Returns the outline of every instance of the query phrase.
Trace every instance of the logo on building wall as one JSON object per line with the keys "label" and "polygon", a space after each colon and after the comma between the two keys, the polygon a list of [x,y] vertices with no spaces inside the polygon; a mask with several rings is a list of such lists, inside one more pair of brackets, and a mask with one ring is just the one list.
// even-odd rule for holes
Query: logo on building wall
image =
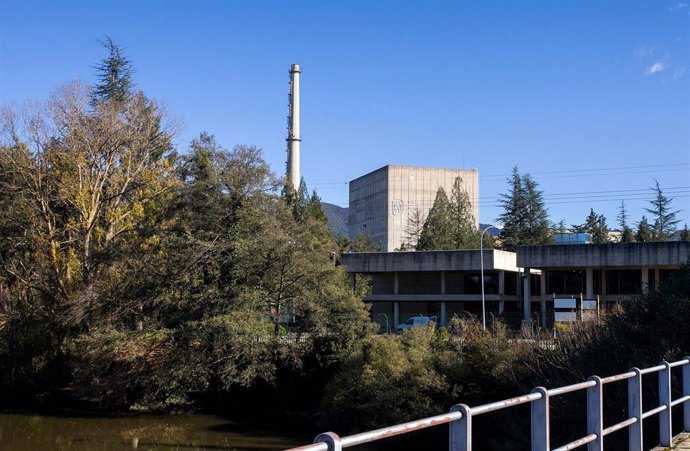
{"label": "logo on building wall", "polygon": [[403,204],[402,200],[394,200],[392,203],[392,213],[394,216],[398,216],[402,214],[403,208]]}

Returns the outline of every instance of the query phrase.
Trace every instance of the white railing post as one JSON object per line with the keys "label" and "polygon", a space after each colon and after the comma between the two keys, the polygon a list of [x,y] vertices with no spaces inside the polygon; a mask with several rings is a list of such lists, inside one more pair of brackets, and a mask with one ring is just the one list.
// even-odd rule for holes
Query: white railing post
{"label": "white railing post", "polygon": [[313,443],[325,443],[328,447],[328,451],[342,451],[341,438],[335,433],[329,432],[319,434],[315,439]]}
{"label": "white railing post", "polygon": [[549,409],[549,397],[547,389],[543,387],[537,387],[532,390],[532,393],[541,393],[541,398],[531,402],[531,451],[550,451],[550,432]]}
{"label": "white railing post", "polygon": [[449,451],[472,451],[472,421],[471,408],[464,404],[457,404],[451,408],[450,412],[460,412],[462,415],[460,419],[450,422],[449,431]]}
{"label": "white railing post", "polygon": [[596,385],[592,387],[587,388],[587,434],[597,434],[597,439],[588,444],[588,451],[604,451],[603,428],[603,388],[600,377],[596,376],[592,376],[587,380],[594,381]]}
{"label": "white railing post", "polygon": [[[682,396],[690,396],[690,360],[690,356],[685,356],[684,359],[689,361],[689,362],[682,366]],[[690,401],[686,401],[683,405],[683,414],[684,418],[683,423],[685,432],[690,432]]]}
{"label": "white railing post", "polygon": [[659,371],[658,376],[659,402],[659,406],[665,405],[667,408],[659,414],[660,446],[671,447],[672,437],[671,392],[671,367],[667,361],[663,361],[659,363],[665,367],[665,369]]}
{"label": "white railing post", "polygon": [[628,430],[629,442],[629,451],[643,451],[643,424],[642,415],[643,411],[642,402],[642,375],[639,368],[630,368],[630,371],[635,373],[634,377],[628,380],[628,418],[636,418],[637,422],[629,426]]}

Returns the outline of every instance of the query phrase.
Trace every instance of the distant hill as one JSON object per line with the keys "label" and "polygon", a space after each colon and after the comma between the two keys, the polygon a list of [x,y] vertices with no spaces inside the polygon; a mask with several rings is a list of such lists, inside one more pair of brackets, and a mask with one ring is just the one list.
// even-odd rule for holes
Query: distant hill
{"label": "distant hill", "polygon": [[[490,227],[498,227],[492,224],[484,224],[480,223],[479,226],[479,230],[482,231]],[[487,233],[493,236],[498,236],[502,230],[495,228],[492,229]]]}
{"label": "distant hill", "polygon": [[347,237],[349,233],[348,222],[348,208],[344,208],[333,204],[322,202],[321,205],[328,219],[328,225],[335,237],[343,236]]}

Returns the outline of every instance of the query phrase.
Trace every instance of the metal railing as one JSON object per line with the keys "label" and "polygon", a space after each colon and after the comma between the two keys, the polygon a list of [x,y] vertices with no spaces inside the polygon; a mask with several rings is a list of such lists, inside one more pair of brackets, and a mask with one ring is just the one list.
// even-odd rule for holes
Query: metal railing
{"label": "metal railing", "polygon": [[[591,376],[587,381],[553,389],[537,387],[529,394],[475,407],[460,404],[454,405],[448,413],[344,437],[331,432],[319,434],[312,444],[295,448],[287,451],[336,451],[362,444],[445,424],[449,424],[449,451],[472,451],[472,419],[477,416],[531,402],[531,451],[565,451],[575,449],[586,444],[588,451],[604,451],[604,436],[628,427],[628,451],[643,451],[643,420],[655,415],[659,417],[660,446],[670,446],[673,438],[672,427],[672,407],[683,404],[683,430],[690,433],[690,356],[681,360],[671,363],[663,361],[657,366],[644,369],[632,368],[628,372],[607,377]],[[586,389],[587,419],[587,435],[557,448],[551,449],[549,411],[550,398]],[[625,380],[628,385],[628,419],[605,428],[603,418],[603,385]],[[642,376],[658,372],[659,406],[647,411],[642,410]],[[678,399],[672,400],[671,369],[682,366],[682,395]]]}

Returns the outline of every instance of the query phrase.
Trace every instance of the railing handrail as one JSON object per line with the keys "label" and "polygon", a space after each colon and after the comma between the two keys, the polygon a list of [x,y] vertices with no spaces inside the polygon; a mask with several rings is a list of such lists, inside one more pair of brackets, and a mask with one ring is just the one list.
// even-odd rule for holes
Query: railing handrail
{"label": "railing handrail", "polygon": [[[642,369],[632,368],[627,372],[602,378],[594,375],[583,382],[547,390],[543,387],[536,387],[532,393],[474,407],[458,404],[454,406],[449,413],[429,417],[391,426],[343,437],[331,432],[319,434],[312,444],[290,449],[286,451],[336,451],[362,444],[445,424],[450,426],[449,451],[472,451],[472,417],[531,402],[532,419],[531,451],[550,451],[549,398],[555,396],[582,390],[587,390],[587,435],[552,450],[567,451],[588,444],[588,451],[603,450],[603,437],[627,427],[629,432],[629,451],[642,451],[643,419],[659,414],[660,446],[672,446],[671,410],[675,406],[683,404],[683,430],[690,433],[690,355],[671,363],[662,360],[658,366]],[[611,426],[603,427],[603,385],[628,380],[628,418]],[[642,376],[658,372],[659,406],[645,412],[642,407]],[[682,396],[674,401],[671,396],[671,368],[682,367]]]}

